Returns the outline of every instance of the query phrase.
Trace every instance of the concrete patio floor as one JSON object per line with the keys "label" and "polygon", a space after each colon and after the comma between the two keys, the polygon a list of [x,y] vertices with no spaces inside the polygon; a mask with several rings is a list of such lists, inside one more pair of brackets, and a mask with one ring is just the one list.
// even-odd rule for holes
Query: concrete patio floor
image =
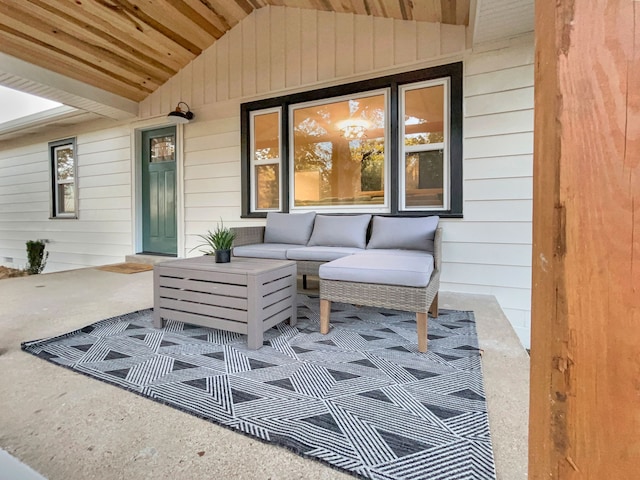
{"label": "concrete patio floor", "polygon": [[[354,478],[311,460],[304,459],[282,448],[260,442],[118,388],[59,367],[21,351],[20,342],[62,334],[102,319],[152,306],[152,271],[128,275],[89,269],[0,280],[0,447],[50,480],[101,479],[209,479],[347,479]],[[490,418],[490,425],[499,480],[523,480],[527,478],[527,446],[529,358],[493,296],[440,293],[440,308],[474,310],[483,357],[484,378]],[[0,479],[3,470],[0,457]]]}

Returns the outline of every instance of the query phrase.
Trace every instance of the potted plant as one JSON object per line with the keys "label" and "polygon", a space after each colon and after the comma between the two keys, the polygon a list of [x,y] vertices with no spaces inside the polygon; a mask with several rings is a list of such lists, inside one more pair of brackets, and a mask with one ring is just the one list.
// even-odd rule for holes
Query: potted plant
{"label": "potted plant", "polygon": [[226,263],[230,262],[232,245],[235,238],[235,233],[231,229],[224,227],[222,220],[213,232],[209,231],[204,235],[197,235],[204,241],[192,249],[203,247],[200,251],[206,255],[215,255],[215,259],[216,263]]}

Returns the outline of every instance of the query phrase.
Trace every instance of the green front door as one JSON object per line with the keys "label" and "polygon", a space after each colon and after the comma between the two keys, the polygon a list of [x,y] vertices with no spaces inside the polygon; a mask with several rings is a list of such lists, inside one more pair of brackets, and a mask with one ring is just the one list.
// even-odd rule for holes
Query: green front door
{"label": "green front door", "polygon": [[147,253],[155,253],[177,255],[176,185],[176,133],[175,126],[142,132],[142,196],[143,218],[143,251]]}

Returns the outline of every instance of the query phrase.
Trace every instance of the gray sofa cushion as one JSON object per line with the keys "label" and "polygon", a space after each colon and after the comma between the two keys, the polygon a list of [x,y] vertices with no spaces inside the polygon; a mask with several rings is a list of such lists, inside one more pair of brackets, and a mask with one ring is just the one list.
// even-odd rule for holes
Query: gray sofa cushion
{"label": "gray sofa cushion", "polygon": [[314,246],[310,247],[294,248],[287,251],[287,259],[294,260],[320,261],[322,262],[331,261],[349,255],[363,252],[366,250],[350,247],[334,247]]}
{"label": "gray sofa cushion", "polygon": [[316,217],[312,235],[307,246],[333,246],[342,247],[365,248],[367,229],[372,215],[367,214],[363,215],[336,216],[318,215]]}
{"label": "gray sofa cushion", "polygon": [[434,260],[431,255],[420,256],[412,255],[405,255],[363,254],[344,257],[319,266],[319,275],[321,279],[365,283],[396,285],[415,287],[427,287],[433,271]]}
{"label": "gray sofa cushion", "polygon": [[264,238],[264,243],[273,243],[306,245],[313,229],[315,212],[311,212],[299,214],[292,214],[269,212],[267,216]]}
{"label": "gray sofa cushion", "polygon": [[435,216],[414,218],[409,218],[387,217],[375,216],[373,220],[371,237],[367,245],[367,249],[396,249],[421,250],[433,252],[434,246],[434,238],[440,217]]}
{"label": "gray sofa cushion", "polygon": [[239,246],[233,248],[233,255],[239,257],[265,258],[274,259],[280,259],[284,260],[287,259],[286,255],[288,250],[291,249],[301,248],[303,246],[279,243],[261,243],[259,244],[255,244]]}

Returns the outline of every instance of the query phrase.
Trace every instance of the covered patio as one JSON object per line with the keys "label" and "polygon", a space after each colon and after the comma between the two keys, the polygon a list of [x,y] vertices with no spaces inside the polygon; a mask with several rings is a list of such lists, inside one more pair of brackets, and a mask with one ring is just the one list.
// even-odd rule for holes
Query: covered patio
{"label": "covered patio", "polygon": [[[127,275],[87,268],[71,271],[2,280],[3,305],[0,320],[0,383],[6,387],[0,398],[0,443],[4,449],[49,479],[92,478],[113,479],[165,478],[186,479],[202,478],[265,479],[322,479],[353,478],[317,462],[302,458],[286,450],[239,434],[179,411],[41,360],[20,350],[21,342],[68,332],[99,320],[152,306],[152,271]],[[498,479],[514,480],[527,478],[528,375],[529,358],[493,296],[443,293],[440,308],[474,311],[476,319],[482,358],[492,440]],[[309,280],[310,292],[318,285]]]}
{"label": "covered patio", "polygon": [[[177,146],[176,256],[187,256],[198,237],[219,217],[232,226],[262,224],[264,214],[251,196],[251,168],[240,105],[386,78],[393,105],[403,100],[392,76],[431,71],[451,62],[461,65],[458,118],[457,169],[446,172],[460,184],[439,207],[445,229],[441,307],[474,310],[478,324],[498,478],[508,480],[526,477],[528,356],[517,340],[532,348],[529,478],[627,478],[635,472],[639,456],[637,401],[639,318],[638,170],[640,83],[638,1],[585,2],[516,0],[424,1],[208,1],[162,2],[162,8],[146,10],[131,1],[79,2],[47,1],[0,2],[0,84],[58,100],[67,107],[0,127],[0,261],[13,267],[24,263],[23,242],[46,237],[51,254],[50,274],[1,281],[3,300],[0,320],[1,410],[0,446],[51,478],[92,477],[138,478],[152,475],[190,478],[220,470],[235,478],[279,478],[285,470],[288,478],[337,478],[335,471],[211,425],[202,430],[202,421],[20,353],[19,342],[62,333],[106,317],[151,306],[151,273],[121,276],[88,268],[121,261],[128,254],[143,252],[141,141],[148,130],[166,128],[167,112],[186,101],[198,120],[173,130]],[[402,155],[394,156],[391,187],[382,214],[435,213],[411,209],[400,169]],[[55,148],[76,152],[77,176],[59,183],[51,176]],[[268,199],[296,204],[291,182]],[[70,205],[55,203],[57,187],[75,192]],[[268,158],[267,169],[294,172],[294,166]],[[175,32],[161,22],[170,12],[176,17]],[[399,115],[392,130],[403,127]]]}

